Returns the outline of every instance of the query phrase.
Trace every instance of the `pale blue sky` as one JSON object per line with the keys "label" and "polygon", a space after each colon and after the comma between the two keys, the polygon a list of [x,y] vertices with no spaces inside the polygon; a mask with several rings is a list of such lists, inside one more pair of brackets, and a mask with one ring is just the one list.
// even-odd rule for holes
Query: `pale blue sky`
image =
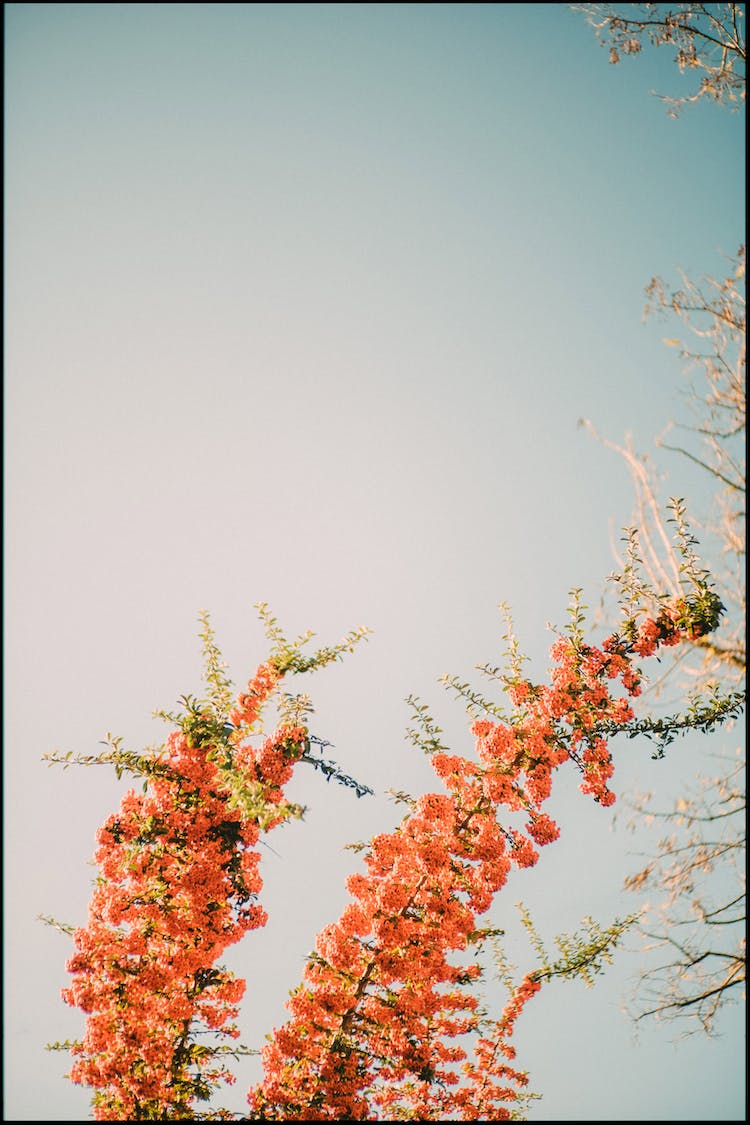
{"label": "pale blue sky", "polygon": [[[650,90],[675,93],[681,81],[668,55],[649,54],[613,68],[583,19],[562,5],[9,4],[5,6],[6,349],[5,1117],[12,1120],[85,1120],[90,1095],[65,1081],[66,1056],[45,1053],[44,1043],[81,1035],[84,1018],[59,1000],[69,943],[34,920],[42,912],[79,925],[86,919],[95,831],[126,787],[100,770],[50,770],[39,759],[53,749],[93,754],[108,730],[134,749],[163,737],[150,713],[201,687],[197,611],[207,608],[238,686],[267,651],[252,603],[265,599],[291,634],[311,627],[326,644],[360,623],[375,630],[366,647],[306,685],[318,703],[316,730],[334,743],[340,765],[379,791],[367,803],[306,775],[298,783],[309,818],[273,836],[265,870],[269,927],[231,952],[231,966],[248,980],[242,1035],[254,1047],[278,1021],[318,929],[337,915],[354,858],[342,845],[396,823],[384,789],[434,787],[430,770],[403,738],[409,691],[423,696],[459,751],[472,745],[461,712],[435,681],[501,658],[499,601],[511,603],[521,644],[543,677],[551,622],[564,623],[568,589],[581,585],[594,608],[613,563],[608,535],[631,515],[629,476],[617,459],[576,426],[583,414],[615,441],[631,431],[644,450],[680,408],[680,366],[660,341],[674,329],[640,319],[651,275],[718,273],[744,237],[744,119],[706,106],[672,122]],[[516,1033],[520,1061],[540,1095],[532,1120],[744,1119],[744,1012],[728,1013],[719,1040],[673,1043],[666,1028],[644,1029],[638,1042],[618,1006],[639,959],[625,953],[595,990],[558,984],[529,1006]],[[637,845],[569,780],[557,801],[564,837],[497,904],[504,925],[523,896],[547,937],[591,914],[603,921],[634,906],[619,891]],[[620,745],[615,786],[655,789],[666,802],[694,771],[706,747],[685,742],[666,762],[652,763],[648,746]],[[702,500],[695,475],[673,463],[673,492]],[[240,1113],[255,1062],[222,1101]]]}

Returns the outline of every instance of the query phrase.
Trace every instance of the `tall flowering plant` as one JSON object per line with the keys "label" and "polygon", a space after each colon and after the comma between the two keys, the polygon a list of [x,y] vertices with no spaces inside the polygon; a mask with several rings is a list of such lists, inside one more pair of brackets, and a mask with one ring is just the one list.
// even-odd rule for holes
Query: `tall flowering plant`
{"label": "tall flowering plant", "polygon": [[[543,809],[561,766],[579,770],[581,791],[605,807],[613,802],[610,739],[620,732],[648,731],[631,707],[642,686],[641,660],[717,626],[722,608],[703,575],[691,570],[692,592],[647,615],[627,604],[621,628],[598,647],[585,640],[582,613],[575,598],[570,626],[552,645],[549,683],[537,684],[526,678],[512,633],[507,674],[493,670],[512,706],[509,714],[453,680],[448,683],[483,713],[472,722],[476,755],[450,754],[425,709],[412,700],[421,729],[411,736],[429,755],[441,789],[416,799],[400,794],[410,808],[397,829],[361,846],[365,869],[348,877],[349,900],[340,918],[320,931],[300,984],[288,1001],[290,1020],[272,1033],[263,1054],[264,1077],[248,1092],[249,1120],[406,1119],[500,1120],[520,1116],[528,1076],[514,1064],[513,1028],[526,1003],[558,969],[530,972],[515,987],[503,1012],[493,1017],[481,1007],[474,988],[481,973],[480,950],[494,932],[480,921],[514,869],[535,866],[541,848],[558,839],[559,827]],[[95,758],[145,777],[143,794],[130,790],[97,834],[99,873],[86,926],[75,931],[66,1001],[87,1013],[85,1037],[72,1045],[72,1081],[92,1086],[94,1116],[101,1120],[232,1118],[230,1111],[199,1109],[221,1083],[234,1081],[223,1056],[240,1054],[234,1020],[246,984],[217,963],[226,948],[267,920],[260,902],[259,836],[302,810],[286,801],[283,791],[299,761],[313,764],[363,794],[367,789],[312,752],[308,698],[281,693],[284,676],[318,668],[353,648],[367,631],[352,632],[340,645],[302,656],[309,634],[290,644],[262,606],[272,651],[241,694],[234,698],[206,619],[203,632],[210,697],[202,703],[186,698],[182,714],[164,716],[177,727],[158,751],[144,756],[126,754],[115,740],[109,753]],[[272,735],[258,736],[262,710],[274,697],[281,717]],[[716,700],[703,728],[737,711],[737,699]],[[208,1045],[199,1038],[206,1030],[231,1042]]]}
{"label": "tall flowering plant", "polygon": [[[157,751],[141,755],[126,753],[115,738],[109,752],[92,758],[50,755],[50,761],[111,762],[117,770],[146,778],[141,794],[130,788],[98,832],[94,862],[99,866],[86,925],[72,932],[75,950],[66,967],[73,978],[62,999],[86,1013],[86,1031],[80,1042],[53,1045],[68,1048],[73,1056],[70,1080],[92,1087],[96,1120],[143,1120],[196,1117],[196,1102],[207,1101],[221,1083],[235,1081],[223,1058],[248,1052],[231,1042],[240,1035],[234,1022],[246,983],[218,964],[225,950],[268,919],[260,902],[259,837],[303,810],[285,799],[284,790],[298,762],[305,760],[363,793],[368,791],[313,751],[306,720],[309,704],[304,696],[277,697],[286,674],[321,667],[352,648],[367,632],[357,629],[339,645],[303,658],[301,648],[309,634],[290,644],[283,638],[264,606],[260,608],[274,646],[270,658],[260,665],[244,690],[233,700],[206,615],[203,634],[210,698],[201,702],[185,697],[181,715],[161,714],[176,727]],[[272,734],[259,737],[263,709],[276,697],[281,719]],[[226,1042],[209,1045],[200,1040],[207,1032]],[[227,1111],[197,1116],[233,1117]]]}
{"label": "tall flowering plant", "polygon": [[[559,767],[571,764],[581,772],[580,789],[605,807],[616,799],[609,785],[613,768],[608,739],[635,719],[630,700],[641,693],[642,673],[634,660],[655,655],[661,646],[673,646],[697,626],[687,601],[663,607],[657,617],[629,618],[620,634],[607,637],[600,649],[583,641],[581,612],[574,603],[572,629],[553,644],[550,684],[534,684],[520,675],[520,660],[504,685],[515,710],[509,720],[477,719],[473,724],[476,758],[447,753],[432,734],[424,743],[443,790],[418,798],[395,832],[376,836],[364,853],[366,871],[348,878],[351,899],[338,921],[320,932],[301,983],[288,1001],[291,1019],[275,1032],[263,1052],[265,1076],[249,1093],[251,1118],[278,1120],[369,1119],[500,1120],[509,1118],[528,1077],[514,1066],[515,1050],[509,1041],[524,1005],[541,987],[542,973],[530,973],[521,981],[499,1019],[486,1016],[471,989],[481,972],[477,949],[490,934],[479,922],[513,869],[535,866],[540,848],[558,839],[559,827],[543,810]],[[522,826],[509,826],[512,814],[521,814]]]}

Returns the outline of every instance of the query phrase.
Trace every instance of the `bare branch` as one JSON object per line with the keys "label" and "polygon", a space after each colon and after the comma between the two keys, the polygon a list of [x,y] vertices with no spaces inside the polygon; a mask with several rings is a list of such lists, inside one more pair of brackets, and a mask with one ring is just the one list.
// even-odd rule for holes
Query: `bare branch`
{"label": "bare branch", "polygon": [[645,43],[654,47],[669,46],[676,50],[674,59],[680,72],[695,71],[701,73],[697,91],[678,98],[661,95],[671,116],[677,116],[682,108],[706,98],[736,109],[745,97],[745,70],[746,54],[743,25],[743,5],[682,3],[668,9],[663,4],[643,3],[622,5],[602,4],[573,4],[570,8],[585,15],[601,45],[609,48],[609,61],[615,65],[625,56],[634,56],[641,52]]}

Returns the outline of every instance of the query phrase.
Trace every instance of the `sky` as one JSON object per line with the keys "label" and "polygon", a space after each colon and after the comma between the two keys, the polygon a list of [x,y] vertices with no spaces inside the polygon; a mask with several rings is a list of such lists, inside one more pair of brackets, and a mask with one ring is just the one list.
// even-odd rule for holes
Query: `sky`
{"label": "sky", "polygon": [[[52,751],[96,754],[109,731],[132,749],[161,742],[167,732],[152,713],[202,689],[198,612],[206,608],[238,690],[268,653],[255,605],[266,601],[289,636],[311,628],[323,645],[364,624],[373,634],[355,653],[300,685],[316,702],[314,727],[342,768],[376,791],[362,800],[309,771],[290,794],[309,808],[305,820],[275,831],[262,860],[269,925],[229,951],[225,962],[249,982],[239,1026],[249,1047],[280,1023],[318,929],[338,916],[356,857],[344,845],[394,827],[401,816],[385,790],[428,791],[436,786],[427,762],[405,737],[410,692],[424,700],[458,753],[473,747],[463,707],[437,681],[446,672],[479,682],[475,665],[502,661],[502,602],[508,602],[531,675],[544,678],[552,624],[564,625],[570,588],[581,587],[593,618],[614,563],[611,546],[633,511],[629,475],[622,461],[577,424],[584,416],[614,442],[630,433],[643,451],[684,407],[679,362],[661,340],[675,329],[642,317],[650,277],[718,274],[744,238],[744,118],[703,105],[672,121],[653,91],[674,94],[685,87],[668,53],[652,51],[613,68],[582,16],[562,4],[9,4],[5,5],[5,203],[4,1120],[90,1120],[89,1092],[67,1082],[68,1057],[44,1045],[81,1036],[84,1016],[61,1002],[71,942],[37,920],[40,913],[77,926],[86,922],[96,830],[129,786],[102,767],[61,769],[41,760]],[[535,1093],[530,1120],[744,1120],[746,1027],[742,1006],[724,1012],[715,1039],[679,1039],[668,1025],[633,1027],[621,1005],[641,962],[636,947],[624,951],[592,990],[578,982],[551,985],[526,1008],[514,1041]],[[625,833],[620,819],[581,796],[571,775],[551,803],[563,837],[501,894],[491,916],[511,931],[522,898],[546,940],[590,914],[604,923],[636,906],[620,889],[648,841]],[[666,805],[706,762],[706,743],[686,740],[661,763],[638,740],[617,746],[615,792],[649,789]],[[668,492],[706,503],[699,475],[672,459]],[[259,1063],[250,1058],[220,1101],[239,1114]]]}

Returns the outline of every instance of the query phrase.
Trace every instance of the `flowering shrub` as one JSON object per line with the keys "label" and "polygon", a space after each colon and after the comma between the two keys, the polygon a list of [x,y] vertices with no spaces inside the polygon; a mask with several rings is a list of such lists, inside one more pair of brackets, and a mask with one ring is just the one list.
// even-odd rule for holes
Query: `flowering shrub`
{"label": "flowering shrub", "polygon": [[[245,817],[233,804],[223,776],[230,769],[241,774],[278,812],[265,823],[268,829],[283,820],[283,788],[303,750],[304,727],[282,726],[257,749],[212,739],[210,716],[190,713],[181,730],[171,733],[155,763],[146,793],[126,792],[118,813],[109,817],[98,832],[95,859],[100,871],[90,906],[88,926],[74,932],[76,952],[67,965],[73,984],[62,993],[65,1000],[89,1014],[83,1043],[74,1045],[71,1080],[95,1087],[94,1105],[97,1119],[146,1119],[183,1114],[221,1079],[232,1080],[231,1073],[217,1064],[213,1052],[193,1041],[197,1024],[236,1038],[235,1015],[246,983],[214,965],[226,948],[250,930],[265,924],[267,916],[257,900],[262,883],[258,868],[259,819]],[[234,714],[239,722],[252,723],[280,677],[271,665],[261,666]]]}
{"label": "flowering shrub", "polygon": [[[264,1077],[248,1094],[250,1119],[508,1119],[527,1082],[509,1041],[525,1003],[540,989],[543,973],[526,974],[498,1019],[485,1014],[472,990],[480,974],[479,950],[491,932],[479,924],[512,869],[536,865],[540,848],[558,839],[559,828],[543,809],[559,767],[571,763],[581,774],[580,789],[605,807],[614,802],[609,738],[635,721],[631,702],[641,691],[641,670],[635,663],[691,635],[720,613],[704,584],[698,611],[688,599],[664,605],[654,618],[632,613],[599,648],[585,642],[577,604],[567,633],[553,643],[549,684],[535,684],[521,676],[518,659],[502,682],[513,709],[509,718],[490,705],[472,724],[477,756],[450,755],[422,714],[426,735],[420,741],[443,788],[414,800],[397,830],[376,836],[364,849],[364,871],[348,877],[350,899],[339,919],[320,931],[300,984],[289,999],[290,1020],[274,1031],[263,1051]],[[233,1021],[246,984],[216,963],[228,946],[267,921],[260,902],[259,835],[302,811],[285,801],[284,789],[298,761],[312,762],[307,698],[280,695],[283,677],[318,667],[350,650],[365,630],[306,659],[300,652],[309,634],[290,645],[265,612],[273,651],[243,691],[233,700],[206,621],[207,678],[212,688],[206,704],[186,699],[184,715],[166,717],[178,727],[150,758],[116,752],[101,759],[146,777],[143,794],[130,790],[97,834],[99,872],[86,927],[76,930],[65,1001],[87,1013],[85,1036],[73,1045],[72,1081],[92,1086],[94,1114],[98,1120],[233,1117],[227,1110],[201,1114],[196,1107],[222,1082],[234,1080],[221,1058],[244,1050],[235,1045],[199,1045],[197,1035],[206,1029],[232,1040],[239,1034]],[[263,708],[273,697],[283,720],[269,737],[255,742]]]}
{"label": "flowering shrub", "polygon": [[[301,984],[287,1003],[293,1018],[275,1033],[263,1053],[265,1077],[250,1093],[251,1117],[274,1119],[507,1119],[527,1076],[510,1065],[516,1053],[508,1041],[523,1007],[542,985],[530,975],[522,981],[499,1020],[487,1020],[470,990],[481,969],[471,950],[482,941],[478,917],[486,912],[514,866],[522,869],[537,864],[540,847],[559,838],[559,826],[540,808],[551,792],[554,771],[571,760],[582,772],[581,790],[606,807],[616,799],[607,784],[614,770],[606,739],[598,733],[602,723],[625,725],[634,717],[628,699],[641,693],[641,673],[632,663],[633,654],[652,655],[659,645],[679,641],[679,612],[666,612],[656,621],[643,619],[630,641],[613,635],[598,649],[574,637],[559,638],[550,650],[554,663],[550,685],[536,685],[517,676],[506,688],[517,711],[512,722],[474,721],[478,761],[436,750],[430,761],[446,792],[421,796],[395,832],[375,837],[365,854],[367,873],[350,876],[347,885],[351,898],[338,922],[321,931]],[[525,813],[525,832],[501,826],[499,813]],[[451,1041],[473,1035],[474,1057]],[[626,696],[612,693],[618,681]],[[454,954],[470,952],[458,965]]]}

